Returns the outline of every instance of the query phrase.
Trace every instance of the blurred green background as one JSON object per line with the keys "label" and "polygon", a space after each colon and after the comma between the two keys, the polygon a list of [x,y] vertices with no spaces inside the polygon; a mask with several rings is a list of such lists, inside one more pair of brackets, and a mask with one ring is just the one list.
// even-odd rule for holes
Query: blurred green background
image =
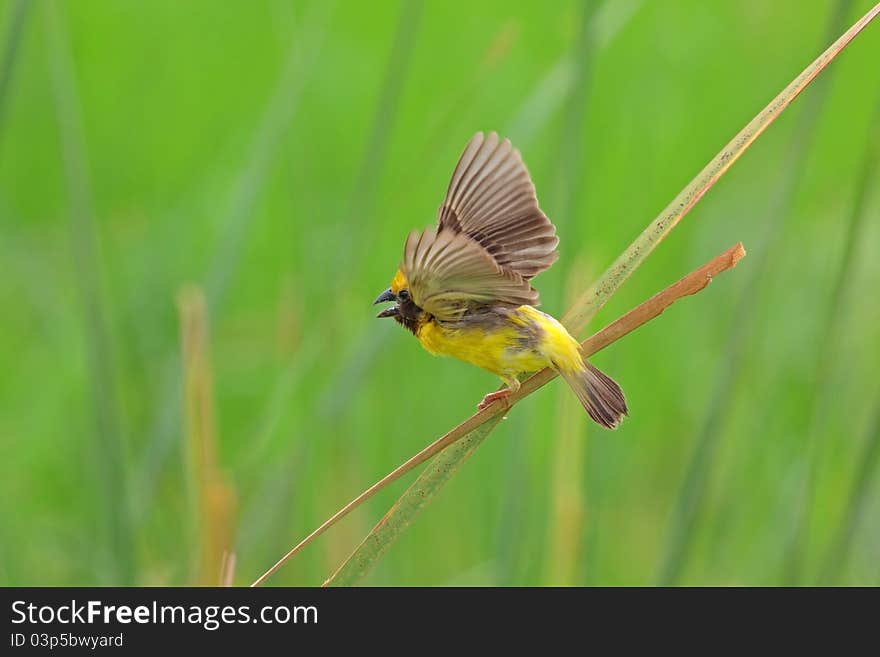
{"label": "blurred green background", "polygon": [[[374,318],[373,298],[391,281],[408,230],[432,223],[457,157],[474,131],[497,129],[523,151],[544,209],[559,228],[561,259],[536,281],[546,311],[561,316],[570,297],[584,289],[732,136],[872,3],[861,1],[791,1],[421,2],[5,1],[0,2],[0,360],[0,583],[8,585],[177,584],[218,582],[218,554],[235,552],[234,582],[246,585],[342,504],[466,416],[497,380],[457,361],[430,357],[405,330]],[[880,24],[871,25],[721,180],[596,318],[596,329],[741,239],[750,256],[707,288],[594,358],[626,390],[631,416],[614,434],[591,425],[567,389],[555,382],[516,408],[364,582],[375,585],[880,584],[880,487],[878,480],[880,205],[877,184]],[[270,583],[318,585],[358,543],[407,485],[398,482],[292,560]],[[200,293],[207,301],[208,334],[203,333]]]}

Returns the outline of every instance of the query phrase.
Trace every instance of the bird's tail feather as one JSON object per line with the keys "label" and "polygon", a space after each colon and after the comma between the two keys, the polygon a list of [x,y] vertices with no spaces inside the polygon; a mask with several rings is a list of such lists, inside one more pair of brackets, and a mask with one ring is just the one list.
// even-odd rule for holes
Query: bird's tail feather
{"label": "bird's tail feather", "polygon": [[558,371],[575,393],[591,418],[600,425],[612,429],[616,428],[622,419],[628,412],[623,392],[619,385],[612,379],[588,362],[584,361],[584,369],[579,371],[563,370]]}

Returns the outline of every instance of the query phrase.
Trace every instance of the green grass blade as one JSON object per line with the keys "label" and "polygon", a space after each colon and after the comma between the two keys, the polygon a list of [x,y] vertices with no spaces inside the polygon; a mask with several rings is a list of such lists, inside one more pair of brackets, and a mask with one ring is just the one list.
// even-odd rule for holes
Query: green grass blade
{"label": "green grass blade", "polygon": [[215,312],[224,299],[229,286],[237,270],[247,243],[247,236],[253,220],[253,209],[270,177],[284,142],[283,137],[296,115],[306,82],[310,79],[327,30],[327,24],[335,8],[335,2],[327,2],[304,20],[305,37],[295,39],[285,62],[285,66],[257,125],[246,166],[241,171],[233,189],[233,194],[223,221],[222,237],[215,251],[205,285],[210,311]]}
{"label": "green grass blade", "polygon": [[4,44],[2,60],[0,60],[0,134],[2,134],[2,126],[11,86],[17,58],[26,20],[33,4],[28,0],[18,0],[12,10],[12,15]]}
{"label": "green grass blade", "polygon": [[[574,583],[578,577],[580,546],[585,505],[582,495],[584,433],[587,420],[580,403],[564,389],[559,389],[552,452],[552,489],[547,516],[546,551],[542,576],[547,583],[562,585]],[[569,87],[558,149],[555,198],[552,215],[559,235],[565,236],[566,227],[585,217],[578,212],[579,204],[591,182],[584,173],[585,154],[588,150],[585,143],[585,120],[591,95],[596,44],[596,16],[601,8],[596,2],[585,0],[581,3],[580,27],[572,51],[574,58],[573,84]],[[574,263],[566,268],[560,263],[553,269],[549,287],[551,293],[543,302],[555,307],[553,300],[559,298],[560,286],[565,296],[565,307],[569,307],[581,290],[582,282],[593,278],[595,271],[587,273],[584,263]],[[520,531],[518,524],[506,523],[509,530]],[[516,542],[518,537],[511,535],[505,539]],[[590,232],[588,226],[580,231]]]}
{"label": "green grass blade", "polygon": [[76,281],[83,308],[83,326],[96,422],[93,448],[108,544],[98,566],[107,584],[130,585],[135,583],[136,571],[121,416],[117,394],[117,383],[111,338],[99,267],[99,237],[96,231],[88,172],[88,159],[83,131],[72,58],[62,17],[53,1],[46,8],[50,68],[68,197],[70,235]]}
{"label": "green grass blade", "polygon": [[821,585],[831,585],[837,582],[849,556],[852,541],[867,506],[871,485],[877,472],[877,468],[880,463],[880,404],[878,404],[863,452],[858,460],[858,470],[853,482],[847,505],[835,538],[827,554],[819,580]]}
{"label": "green grass blade", "polygon": [[587,111],[593,73],[594,51],[594,37],[593,30],[594,16],[597,10],[595,1],[583,0],[582,5],[579,31],[573,48],[574,56],[573,84],[569,88],[562,131],[560,137],[556,195],[556,208],[553,214],[558,234],[564,235],[566,226],[572,221],[572,214],[576,211],[578,199],[583,195],[583,180],[582,171],[585,151],[584,144],[584,118]]}
{"label": "green grass blade", "polygon": [[421,16],[423,12],[423,0],[406,0],[402,6],[385,73],[382,90],[375,110],[369,139],[365,149],[356,185],[353,191],[346,225],[346,239],[338,256],[340,261],[346,261],[354,254],[363,253],[355,247],[360,244],[369,226],[376,193],[378,178],[383,168],[389,143],[412,54],[417,39]]}
{"label": "green grass blade", "polygon": [[[595,314],[709,189],[781,113],[858,34],[880,11],[878,4],[848,30],[798,76],[728,144],[722,150],[630,245],[593,286],[584,293],[562,320],[573,333],[579,334]],[[428,478],[423,482],[431,488],[422,488],[418,480],[389,512],[347,561],[327,580],[326,584],[352,583],[358,580],[387,549],[389,543],[394,540],[448,479]],[[463,438],[472,449],[456,450],[454,454],[448,449],[437,456],[427,467],[427,471],[455,472],[489,433],[479,427]],[[404,498],[419,498],[416,504]]]}
{"label": "green grass blade", "polygon": [[[715,390],[696,440],[674,508],[668,537],[657,580],[662,585],[675,584],[686,562],[694,535],[701,505],[718,448],[725,420],[730,411],[730,405],[742,365],[746,360],[748,337],[756,306],[754,299],[755,290],[767,272],[773,245],[781,232],[805,170],[808,152],[812,144],[817,123],[828,92],[830,77],[826,76],[806,99],[797,118],[782,174],[762,223],[764,231],[761,242],[751,249],[756,256],[749,269],[748,281],[737,305]],[[852,0],[838,0],[831,13],[823,43],[830,40],[843,29]]]}
{"label": "green grass blade", "polygon": [[[504,131],[522,150],[532,143],[540,130],[548,123],[570,95],[575,81],[575,68],[571,52],[566,52],[547,71],[521,104]],[[605,2],[592,15],[592,20],[589,31],[593,51],[600,51],[608,46],[641,8],[644,0],[616,0],[612,2]]]}

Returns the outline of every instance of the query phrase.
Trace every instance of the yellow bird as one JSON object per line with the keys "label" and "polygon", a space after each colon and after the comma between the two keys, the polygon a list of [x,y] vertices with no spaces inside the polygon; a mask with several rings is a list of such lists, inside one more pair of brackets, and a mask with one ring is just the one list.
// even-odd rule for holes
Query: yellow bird
{"label": "yellow bird", "polygon": [[395,302],[377,315],[392,318],[412,332],[429,353],[452,356],[497,374],[509,387],[487,395],[479,405],[481,409],[519,389],[518,375],[551,366],[568,383],[594,422],[614,429],[628,411],[620,385],[585,360],[578,343],[556,319],[536,309],[540,297],[529,281],[558,258],[556,229],[539,207],[534,186],[519,152],[494,132],[485,137],[479,132],[470,140],[455,169],[436,226],[408,234],[403,259],[389,287],[373,303]]}

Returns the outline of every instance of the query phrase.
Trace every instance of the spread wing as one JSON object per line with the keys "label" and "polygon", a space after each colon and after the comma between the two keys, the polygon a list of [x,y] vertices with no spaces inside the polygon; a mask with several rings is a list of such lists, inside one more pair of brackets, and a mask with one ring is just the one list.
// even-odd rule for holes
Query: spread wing
{"label": "spread wing", "polygon": [[538,294],[524,277],[513,271],[501,267],[485,248],[463,233],[430,227],[421,232],[413,230],[407,238],[401,270],[407,279],[409,292],[416,305],[443,321],[457,320],[469,305],[483,303],[505,303],[517,305],[538,305]]}
{"label": "spread wing", "polygon": [[469,142],[455,169],[444,201],[439,210],[439,227],[467,235],[485,248],[502,268],[516,273],[526,279],[530,279],[553,264],[558,256],[556,249],[559,241],[554,226],[539,208],[534,186],[518,150],[513,148],[509,140],[499,141],[498,133],[492,132],[486,139],[480,131]]}

